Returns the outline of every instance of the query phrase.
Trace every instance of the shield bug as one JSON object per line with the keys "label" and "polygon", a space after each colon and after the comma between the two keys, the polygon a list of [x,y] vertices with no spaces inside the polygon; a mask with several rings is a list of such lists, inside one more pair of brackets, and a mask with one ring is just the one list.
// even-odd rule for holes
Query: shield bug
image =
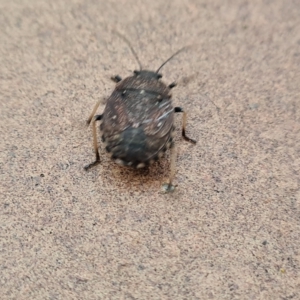
{"label": "shield bug", "polygon": [[118,75],[111,78],[116,84],[114,91],[108,99],[103,114],[95,115],[101,100],[97,102],[87,122],[89,125],[92,121],[93,133],[93,140],[96,157],[95,161],[85,167],[86,170],[98,164],[100,161],[97,138],[96,121],[101,121],[100,129],[102,134],[102,140],[106,145],[106,150],[117,164],[128,167],[137,168],[142,168],[147,166],[162,157],[167,150],[171,148],[171,153],[170,174],[168,183],[164,185],[165,191],[171,191],[175,188],[172,184],[175,173],[176,152],[173,139],[175,130],[174,123],[174,113],[183,113],[182,131],[182,135],[184,139],[192,143],[196,143],[196,141],[186,136],[186,112],[180,107],[173,107],[172,102],[171,89],[175,87],[177,83],[172,83],[168,85],[161,81],[162,76],[159,72],[164,65],[181,52],[185,50],[187,47],[182,48],[170,57],[155,71],[147,70],[143,69],[138,57],[128,40],[123,36],[117,33],[127,44],[139,65],[140,69],[135,71],[133,75],[123,79]]}

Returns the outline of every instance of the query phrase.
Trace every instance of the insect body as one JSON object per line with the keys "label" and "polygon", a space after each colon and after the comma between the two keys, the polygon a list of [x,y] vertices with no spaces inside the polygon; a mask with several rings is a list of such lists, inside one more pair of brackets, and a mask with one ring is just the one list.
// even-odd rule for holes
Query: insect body
{"label": "insect body", "polygon": [[[102,115],[94,115],[101,101],[97,103],[88,121],[89,124],[93,119],[93,125],[94,145],[96,156],[96,160],[84,168],[87,169],[99,163],[100,159],[98,148],[95,121],[102,121],[100,128],[102,135],[102,140],[106,145],[106,151],[110,153],[112,159],[117,163],[123,166],[138,168],[142,168],[152,163],[160,158],[166,150],[170,149],[174,150],[171,157],[171,173],[169,181],[166,187],[168,192],[173,189],[172,182],[175,172],[175,157],[173,137],[174,135],[174,113],[183,112],[183,121],[182,134],[185,139],[194,143],[195,141],[187,137],[185,133],[186,113],[179,107],[173,108],[170,91],[177,84],[173,83],[168,86],[160,80],[162,75],[158,73],[162,66],[173,57],[184,49],[181,49],[167,60],[156,72],[147,70],[143,70],[140,63],[140,71],[134,71],[133,76],[128,77],[123,80],[118,76],[111,78],[117,83],[115,89],[107,101],[106,106]],[[137,57],[127,40],[123,37],[130,47],[133,53],[139,62]]]}

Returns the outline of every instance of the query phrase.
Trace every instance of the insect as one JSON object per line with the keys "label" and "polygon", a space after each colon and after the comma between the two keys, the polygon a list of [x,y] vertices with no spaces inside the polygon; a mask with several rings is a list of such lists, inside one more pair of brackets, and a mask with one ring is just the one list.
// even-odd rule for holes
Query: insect
{"label": "insect", "polygon": [[116,163],[123,166],[135,168],[143,168],[160,159],[167,150],[171,148],[171,154],[170,173],[168,183],[164,185],[166,191],[173,191],[174,187],[172,184],[175,173],[176,156],[175,145],[173,140],[175,132],[174,121],[174,113],[183,113],[182,128],[182,135],[185,140],[195,144],[197,142],[186,135],[186,123],[187,113],[180,107],[173,107],[172,100],[171,89],[177,86],[175,82],[168,85],[161,81],[162,76],[159,72],[165,64],[181,52],[187,49],[187,47],[180,49],[165,61],[156,71],[146,70],[142,68],[139,58],[127,39],[123,36],[117,33],[127,44],[139,65],[140,70],[135,70],[133,75],[123,79],[118,75],[111,78],[116,84],[115,88],[111,95],[108,99],[103,113],[96,115],[95,114],[102,100],[98,100],[87,122],[89,125],[92,121],[94,150],[96,157],[95,161],[84,167],[86,171],[100,162],[97,138],[96,122],[101,120],[100,130],[102,134],[102,140],[106,145],[105,149]]}

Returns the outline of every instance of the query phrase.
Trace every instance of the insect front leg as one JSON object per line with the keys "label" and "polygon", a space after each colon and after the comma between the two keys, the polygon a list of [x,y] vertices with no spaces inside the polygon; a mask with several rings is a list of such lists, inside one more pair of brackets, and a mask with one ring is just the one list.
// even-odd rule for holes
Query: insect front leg
{"label": "insect front leg", "polygon": [[93,139],[94,149],[96,157],[96,160],[93,162],[85,166],[84,169],[87,170],[94,166],[95,166],[100,163],[100,158],[97,139],[97,134],[96,121],[98,121],[102,119],[102,115],[95,115],[92,121],[93,135]]}
{"label": "insect front leg", "polygon": [[188,137],[187,135],[186,137],[186,127],[187,117],[187,113],[180,107],[175,107],[174,110],[175,113],[179,113],[179,112],[183,113],[182,124],[182,135],[184,139],[195,144],[196,142],[197,141],[193,139]]}
{"label": "insect front leg", "polygon": [[111,80],[115,82],[116,83],[120,82],[121,80],[122,82],[122,78],[118,75],[111,77]]}

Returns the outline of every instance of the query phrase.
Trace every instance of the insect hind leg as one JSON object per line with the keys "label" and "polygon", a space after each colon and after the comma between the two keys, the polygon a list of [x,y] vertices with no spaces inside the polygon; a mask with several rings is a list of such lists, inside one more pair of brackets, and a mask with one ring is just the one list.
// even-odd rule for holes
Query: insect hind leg
{"label": "insect hind leg", "polygon": [[194,144],[196,144],[196,140],[193,139],[187,136],[186,135],[186,129],[187,117],[187,113],[180,107],[175,107],[174,110],[175,113],[179,113],[179,112],[183,113],[182,122],[182,135],[185,140],[190,142]]}
{"label": "insect hind leg", "polygon": [[90,124],[99,106],[102,101],[102,99],[99,99],[93,109],[87,121],[86,120],[87,124],[87,125],[91,125]]}
{"label": "insect hind leg", "polygon": [[168,85],[170,86],[167,86],[171,89],[177,86],[177,84],[178,83],[174,82]]}
{"label": "insect hind leg", "polygon": [[96,157],[95,161],[85,166],[84,169],[87,170],[99,164],[100,162],[100,157],[97,140],[97,134],[96,121],[98,121],[102,119],[102,115],[95,115],[92,121],[93,135],[93,139],[94,149]]}
{"label": "insect hind leg", "polygon": [[175,188],[174,184],[173,186],[173,181],[175,176],[176,170],[176,166],[177,150],[175,145],[173,144],[172,148],[171,146],[170,163],[170,171],[168,183],[163,184],[162,188],[164,192],[168,193],[169,192],[173,192]]}

